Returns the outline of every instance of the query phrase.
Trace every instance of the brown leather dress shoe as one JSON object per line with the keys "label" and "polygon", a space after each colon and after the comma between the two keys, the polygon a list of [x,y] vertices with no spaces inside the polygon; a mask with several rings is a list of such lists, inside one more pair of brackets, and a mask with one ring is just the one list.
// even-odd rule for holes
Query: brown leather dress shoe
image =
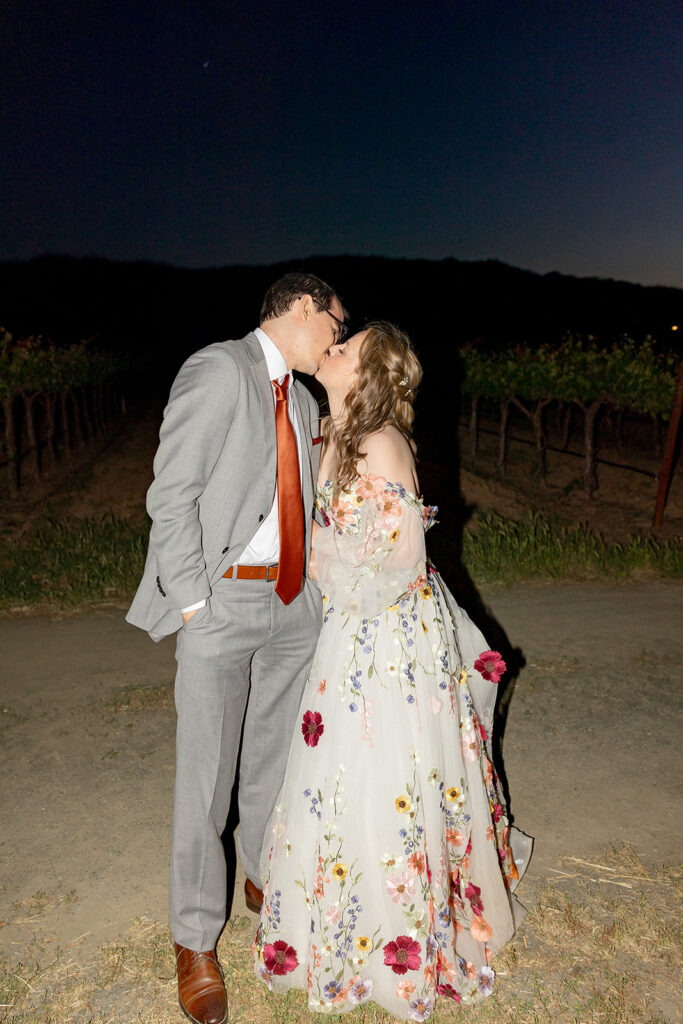
{"label": "brown leather dress shoe", "polygon": [[245,900],[248,909],[259,915],[263,902],[263,892],[247,877],[244,888]]}
{"label": "brown leather dress shoe", "polygon": [[214,951],[198,952],[175,943],[179,999],[181,1009],[186,1017],[195,1024],[225,1024],[228,1020],[228,1005],[222,970]]}

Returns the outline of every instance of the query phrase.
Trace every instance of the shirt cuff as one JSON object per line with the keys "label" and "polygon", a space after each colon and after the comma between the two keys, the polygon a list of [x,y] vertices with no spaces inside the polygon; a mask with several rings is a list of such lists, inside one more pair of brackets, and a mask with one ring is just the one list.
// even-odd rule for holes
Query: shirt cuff
{"label": "shirt cuff", "polygon": [[180,610],[181,614],[196,610],[203,608],[206,604],[206,599],[204,599],[192,605],[187,607]]}

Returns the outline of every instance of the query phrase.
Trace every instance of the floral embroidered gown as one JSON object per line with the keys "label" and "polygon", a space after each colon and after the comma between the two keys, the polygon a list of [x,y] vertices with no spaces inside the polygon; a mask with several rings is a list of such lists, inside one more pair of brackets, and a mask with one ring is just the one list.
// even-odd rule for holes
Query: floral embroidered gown
{"label": "floral embroidered gown", "polygon": [[491,760],[489,741],[496,685],[505,667],[426,562],[424,534],[437,513],[401,486],[367,474],[334,500],[332,483],[318,489],[318,505],[329,524],[317,532],[314,556],[323,597],[324,621],[290,753],[283,787],[266,835],[262,865],[264,901],[255,948],[256,971],[271,989],[305,988],[311,1011],[341,1013],[371,999],[401,1019],[427,1021],[439,997],[468,1005],[491,992],[495,977],[489,959],[512,935],[523,913],[512,892],[530,856],[531,839],[507,825],[504,804]]}

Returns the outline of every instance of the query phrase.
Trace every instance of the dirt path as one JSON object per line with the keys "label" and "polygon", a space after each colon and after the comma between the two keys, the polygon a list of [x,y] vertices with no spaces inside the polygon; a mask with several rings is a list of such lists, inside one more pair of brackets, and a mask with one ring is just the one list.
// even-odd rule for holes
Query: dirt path
{"label": "dirt path", "polygon": [[[9,952],[26,946],[34,936],[47,943],[88,945],[118,936],[139,916],[164,921],[173,775],[174,715],[170,697],[175,665],[173,639],[156,645],[123,621],[121,609],[109,608],[58,620],[34,618],[0,620],[0,756],[3,780],[0,815],[1,943]],[[494,616],[526,660],[510,702],[503,747],[516,823],[536,837],[536,852],[521,895],[529,905],[562,853],[593,859],[611,843],[632,841],[647,863],[679,859],[681,842],[680,747],[683,583],[648,582],[625,586],[541,585],[487,590],[484,595]],[[239,875],[234,913],[244,913]]]}

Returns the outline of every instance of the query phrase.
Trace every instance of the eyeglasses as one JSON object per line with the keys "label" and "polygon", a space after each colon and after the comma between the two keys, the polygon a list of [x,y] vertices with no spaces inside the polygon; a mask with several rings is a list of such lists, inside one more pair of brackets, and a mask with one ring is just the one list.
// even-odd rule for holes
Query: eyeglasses
{"label": "eyeglasses", "polygon": [[335,337],[335,344],[337,345],[342,343],[347,336],[349,331],[348,325],[333,314],[319,301],[314,298],[313,301],[320,311],[327,313],[335,322],[338,326],[339,329]]}

